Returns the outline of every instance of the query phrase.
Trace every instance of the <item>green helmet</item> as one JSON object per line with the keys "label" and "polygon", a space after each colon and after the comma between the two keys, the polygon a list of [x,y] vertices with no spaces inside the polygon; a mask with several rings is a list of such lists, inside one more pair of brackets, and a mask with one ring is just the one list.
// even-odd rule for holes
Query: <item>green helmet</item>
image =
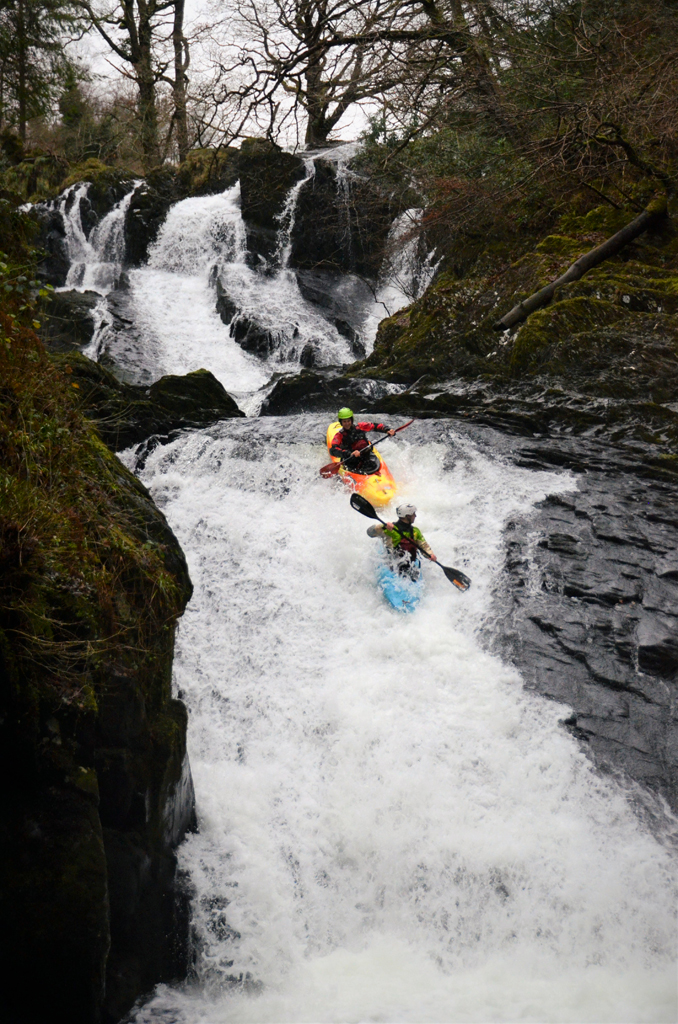
{"label": "green helmet", "polygon": [[339,410],[337,417],[339,421],[353,418],[353,412],[350,408],[344,407]]}

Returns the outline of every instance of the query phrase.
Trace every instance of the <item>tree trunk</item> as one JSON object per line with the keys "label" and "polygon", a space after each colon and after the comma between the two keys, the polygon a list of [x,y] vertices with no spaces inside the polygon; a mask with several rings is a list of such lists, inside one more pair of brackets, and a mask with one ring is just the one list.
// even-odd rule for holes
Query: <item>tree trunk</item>
{"label": "tree trunk", "polygon": [[139,112],[141,124],[141,137],[144,171],[148,171],[160,163],[157,114],[155,98],[155,76],[153,66],[151,13],[145,3],[139,2],[138,49],[138,58],[134,65],[139,91]]}
{"label": "tree trunk", "polygon": [[18,6],[17,35],[18,68],[19,72],[18,83],[19,125],[19,134],[24,144],[26,141],[27,99],[27,88],[26,83],[27,69],[26,65],[27,61],[26,28],[24,14],[24,0],[19,0]]}
{"label": "tree trunk", "polygon": [[190,58],[188,43],[183,34],[183,24],[185,0],[175,0],[175,11],[173,29],[174,67],[175,72],[173,89],[174,107],[174,117],[176,125],[176,137],[180,163],[185,159],[189,149],[187,115],[186,80],[186,72],[189,66]]}
{"label": "tree trunk", "polygon": [[588,271],[619,251],[624,246],[644,232],[655,222],[666,215],[667,209],[666,197],[654,201],[636,218],[618,232],[603,243],[582,256],[558,278],[514,307],[503,317],[493,325],[494,329],[504,331],[509,329],[528,317],[535,310],[545,305],[552,299],[557,288],[562,285],[578,280]]}
{"label": "tree trunk", "polygon": [[305,72],[306,87],[305,106],[308,118],[305,139],[306,147],[324,146],[331,127],[326,122],[326,115],[328,103],[322,76],[322,64],[318,62],[308,67]]}

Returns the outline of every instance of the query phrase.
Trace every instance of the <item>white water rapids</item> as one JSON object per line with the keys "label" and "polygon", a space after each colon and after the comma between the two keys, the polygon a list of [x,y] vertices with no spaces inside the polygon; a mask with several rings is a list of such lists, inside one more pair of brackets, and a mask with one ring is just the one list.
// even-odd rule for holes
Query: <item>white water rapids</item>
{"label": "white water rapids", "polygon": [[[675,856],[643,827],[620,785],[599,775],[561,724],[569,709],[524,691],[518,673],[487,652],[505,523],[548,494],[577,488],[573,476],[517,468],[449,423],[416,423],[382,449],[402,491],[420,507],[419,525],[443,562],[468,572],[474,586],[461,596],[433,566],[427,566],[424,596],[416,614],[403,617],[385,605],[374,583],[377,549],[339,482],[319,479],[327,417],[232,420],[182,436],[150,453],[141,476],[166,514],[187,556],[195,592],[178,630],[175,686],[189,707],[189,752],[196,789],[199,830],[179,848],[179,862],[190,878],[196,959],[194,976],[182,986],[161,986],[133,1016],[137,1024],[349,1022],[656,1022],[677,1020]],[[336,361],[345,340],[302,299],[290,270],[260,275],[247,266],[236,190],[183,202],[172,208],[146,266],[129,273],[136,342],[120,341],[115,358],[141,379],[207,367],[252,411],[255,393],[290,356],[295,331],[315,337],[326,363]],[[281,333],[281,358],[264,362],[240,350],[215,312],[214,267],[230,295]],[[291,203],[281,230],[290,232]]]}
{"label": "white water rapids", "polygon": [[204,1024],[256,1022],[671,1021],[676,1015],[674,891],[672,857],[640,826],[617,785],[600,777],[559,724],[567,709],[523,692],[518,674],[482,649],[477,632],[487,626],[505,519],[551,493],[576,486],[569,476],[518,469],[479,450],[451,427],[424,424],[390,447],[389,464],[421,510],[420,526],[443,562],[463,566],[473,578],[473,589],[461,596],[434,567],[428,567],[425,596],[415,616],[400,616],[384,604],[374,584],[375,548],[341,486],[320,479],[322,417],[295,417],[275,420],[234,421],[180,439],[152,453],[143,475],[186,551],[196,591],[179,629],[175,680],[190,709],[189,747],[197,794],[200,831],[181,846],[180,862],[192,877],[197,958],[195,981],[178,988],[161,987],[135,1020]]}

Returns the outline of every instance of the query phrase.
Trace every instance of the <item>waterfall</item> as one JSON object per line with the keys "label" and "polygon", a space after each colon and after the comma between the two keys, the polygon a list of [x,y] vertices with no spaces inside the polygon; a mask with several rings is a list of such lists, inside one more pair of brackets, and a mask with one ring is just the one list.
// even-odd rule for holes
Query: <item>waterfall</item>
{"label": "waterfall", "polygon": [[[353,274],[307,274],[301,292],[298,276],[289,266],[299,195],[315,173],[315,160],[320,156],[336,166],[338,195],[350,196],[350,162],[358,147],[352,144],[305,156],[305,176],[288,191],[278,222],[274,267],[253,268],[247,249],[247,232],[241,215],[239,184],[218,195],[189,198],[172,205],[149,251],[147,265],[127,271],[119,288],[124,256],[124,224],[133,189],[86,235],[80,212],[89,186],[85,182],[71,187],[59,199],[71,263],[66,287],[97,290],[108,296],[93,312],[97,327],[86,354],[95,359],[106,359],[126,380],[147,385],[164,374],[181,374],[207,366],[249,414],[257,412],[275,373],[296,371],[301,367],[344,366],[372,347],[379,319],[407,301],[401,279],[406,276],[404,260],[386,265],[375,296],[368,283]],[[394,247],[408,228],[402,218],[393,228]],[[414,239],[405,244],[409,260],[418,246]],[[414,271],[410,271],[409,289],[414,288]],[[350,218],[345,222],[350,236]]]}
{"label": "waterfall", "polygon": [[387,253],[380,271],[380,278],[374,294],[374,300],[367,315],[365,335],[371,347],[374,343],[379,324],[385,317],[390,317],[422,296],[433,278],[436,269],[435,252],[431,251],[422,256],[421,222],[423,211],[418,208],[410,208],[396,218],[390,230],[386,247]]}
{"label": "waterfall", "polygon": [[125,216],[134,192],[134,187],[95,225],[87,238],[81,217],[81,201],[86,198],[91,183],[82,182],[68,188],[59,199],[57,207],[63,218],[70,265],[65,288],[84,290],[90,289],[106,294],[117,286],[124,260],[124,228]]}
{"label": "waterfall", "polygon": [[294,227],[297,203],[300,191],[315,174],[315,161],[311,158],[304,159],[305,177],[295,184],[289,191],[282,211],[279,217],[279,228],[276,249],[276,261],[279,267],[287,269],[292,248],[292,234]]}
{"label": "waterfall", "polygon": [[474,587],[461,597],[439,572],[427,571],[423,601],[415,616],[400,617],[384,604],[374,581],[377,553],[342,489],[318,478],[326,416],[227,422],[154,450],[142,473],[186,552],[196,592],[179,627],[174,683],[189,709],[189,749],[197,796],[199,831],[181,847],[180,858],[193,890],[192,923],[197,955],[194,980],[181,987],[162,986],[135,1017],[137,1024],[196,1024],[298,1022],[668,1021],[675,1019],[675,856],[642,828],[618,783],[599,774],[559,724],[569,710],[524,691],[518,673],[482,648],[481,637],[490,628],[504,524],[550,494],[577,488],[572,475],[513,467],[449,423],[416,424],[387,450],[389,464],[408,497],[416,497],[422,530],[446,563],[467,565]]}
{"label": "waterfall", "polygon": [[[274,372],[297,370],[304,360],[323,365],[349,363],[353,358],[348,342],[300,293],[294,274],[283,268],[267,275],[248,266],[245,229],[240,210],[240,192],[238,184],[222,194],[183,200],[172,206],[149,253],[148,265],[129,271],[129,291],[124,300],[124,316],[133,326],[128,329],[111,316],[103,325],[91,350],[98,357],[104,350],[128,378],[147,383],[165,373],[185,373],[206,365],[249,412],[256,410],[263,399],[262,389]],[[229,323],[224,323],[217,312],[217,289],[233,310]],[[288,207],[292,217],[293,205],[291,198]],[[248,347],[262,358],[249,354]]]}
{"label": "waterfall", "polygon": [[[137,1024],[197,1024],[297,1022],[628,1022],[676,1019],[675,855],[643,826],[624,787],[599,773],[560,724],[570,709],[525,691],[518,671],[488,652],[506,523],[549,495],[577,488],[573,475],[512,465],[469,428],[431,419],[414,424],[383,449],[404,498],[417,501],[420,526],[443,562],[463,567],[474,586],[463,596],[429,566],[420,609],[406,619],[385,605],[374,582],[378,553],[339,483],[320,479],[327,415],[223,421],[208,430],[190,431],[149,453],[141,474],[186,552],[195,592],[178,629],[173,685],[189,709],[189,750],[196,789],[199,831],[183,843],[178,858],[190,882],[196,962],[193,977],[183,985],[160,986],[134,1014]],[[254,414],[275,371],[298,368],[305,345],[324,363],[350,361],[346,340],[300,291],[290,267],[251,269],[237,186],[219,195],[188,199],[172,207],[144,266],[129,271],[129,286],[112,292],[96,346],[131,379],[144,381],[205,366]],[[382,272],[382,307],[411,300],[431,270],[407,239],[418,213],[411,211],[392,227],[395,254]],[[285,253],[302,185],[296,185],[281,217],[278,251]],[[241,348],[250,331],[271,346],[262,357]],[[347,275],[336,286],[355,296],[354,279]],[[73,213],[72,238],[86,251]],[[134,468],[134,451],[122,458]]]}

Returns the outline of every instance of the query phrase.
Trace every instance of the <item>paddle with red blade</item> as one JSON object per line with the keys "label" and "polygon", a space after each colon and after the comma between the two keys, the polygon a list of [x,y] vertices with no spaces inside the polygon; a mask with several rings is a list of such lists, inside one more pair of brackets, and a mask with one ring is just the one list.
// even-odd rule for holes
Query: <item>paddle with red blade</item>
{"label": "paddle with red blade", "polygon": [[[471,580],[463,573],[456,569],[444,566],[438,561],[433,561],[426,552],[419,548],[422,554],[442,569],[447,578],[462,592],[468,590],[471,584]],[[352,493],[350,500],[351,506],[357,511],[369,518],[378,520],[384,525],[388,525],[385,521],[379,517],[371,503],[361,495],[357,493]]]}
{"label": "paddle with red blade", "polygon": [[[319,471],[321,477],[328,478],[338,473],[341,466],[353,457],[352,453],[339,462],[333,462],[322,467]],[[373,448],[377,444],[388,438],[391,434],[386,434],[371,443],[365,448],[360,450],[361,457]],[[394,433],[401,431],[411,424],[415,420],[411,420],[402,426],[395,429]]]}

